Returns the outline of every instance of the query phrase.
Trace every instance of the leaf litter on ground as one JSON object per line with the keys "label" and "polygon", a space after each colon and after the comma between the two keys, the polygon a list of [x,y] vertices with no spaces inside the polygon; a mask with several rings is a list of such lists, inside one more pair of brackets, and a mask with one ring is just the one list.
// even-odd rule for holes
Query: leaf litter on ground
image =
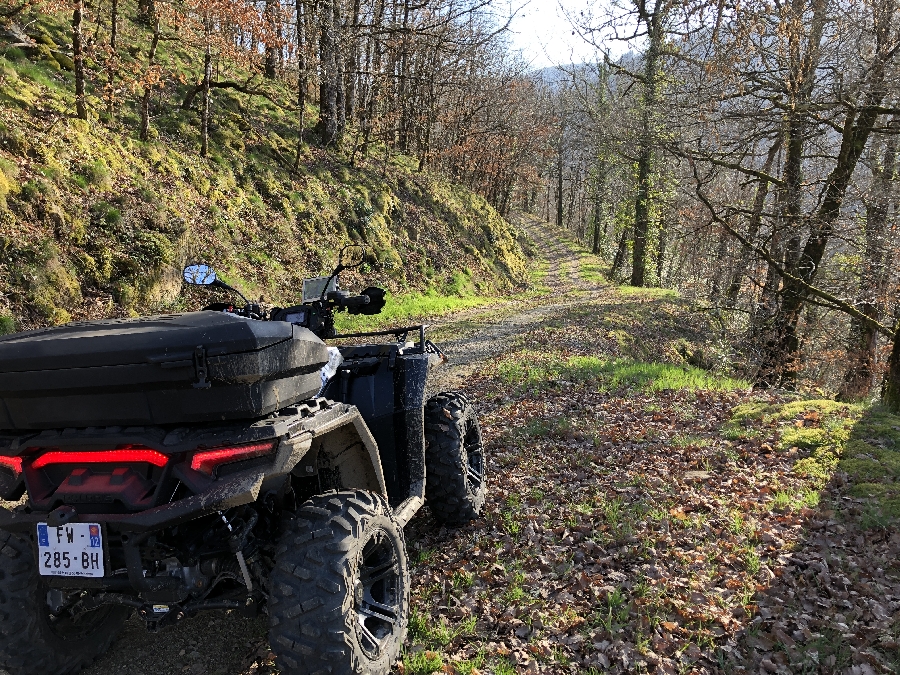
{"label": "leaf litter on ground", "polygon": [[863,412],[861,407],[801,399],[794,395],[752,393],[744,381],[716,370],[725,361],[703,320],[676,296],[635,292],[622,295],[577,304],[522,336],[517,346],[470,378],[465,388],[478,402],[490,478],[484,518],[460,529],[440,528],[425,511],[408,526],[413,585],[410,634],[400,673],[511,673],[867,673],[900,672],[900,579],[896,520],[873,517],[873,502],[854,491],[852,477],[839,469],[840,450]]}

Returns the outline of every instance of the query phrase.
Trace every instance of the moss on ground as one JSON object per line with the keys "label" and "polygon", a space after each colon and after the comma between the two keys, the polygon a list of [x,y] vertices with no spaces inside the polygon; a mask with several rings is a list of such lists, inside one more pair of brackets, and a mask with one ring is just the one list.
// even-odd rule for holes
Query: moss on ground
{"label": "moss on ground", "polygon": [[821,489],[839,472],[845,474],[849,484],[849,495],[868,500],[868,522],[876,524],[900,518],[900,417],[879,407],[867,407],[828,400],[797,400],[786,403],[752,402],[735,407],[731,419],[725,426],[726,438],[746,440],[760,434],[759,427],[777,427],[778,433],[777,451],[795,454],[799,457],[792,468],[795,473],[809,480],[812,489]]}

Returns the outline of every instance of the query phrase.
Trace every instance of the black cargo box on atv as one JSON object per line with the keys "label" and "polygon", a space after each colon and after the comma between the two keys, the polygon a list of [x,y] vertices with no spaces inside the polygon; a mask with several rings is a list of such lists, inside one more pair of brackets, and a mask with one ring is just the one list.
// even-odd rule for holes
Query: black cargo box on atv
{"label": "black cargo box on atv", "polygon": [[121,425],[149,425],[226,420],[259,417],[315,395],[321,385],[319,370],[328,360],[327,346],[309,330],[286,322],[249,320],[229,313],[206,311],[128,319],[79,322],[0,337],[0,429],[15,430]]}

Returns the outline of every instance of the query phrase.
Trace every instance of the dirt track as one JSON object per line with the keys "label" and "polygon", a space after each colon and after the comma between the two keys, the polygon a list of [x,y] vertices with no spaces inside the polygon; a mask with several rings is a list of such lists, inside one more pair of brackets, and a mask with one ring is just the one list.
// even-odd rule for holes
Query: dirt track
{"label": "dirt track", "polygon": [[[148,634],[141,619],[132,618],[110,652],[83,671],[86,675],[112,675],[117,672],[135,675],[163,675],[181,673],[217,675],[245,675],[277,672],[272,665],[272,656],[266,643],[267,616],[247,620],[233,613],[217,612],[202,614],[155,634]],[[521,222],[545,254],[547,272],[543,284],[553,290],[552,294],[528,302],[533,306],[517,303],[504,307],[473,310],[432,324],[435,336],[446,334],[451,338],[439,342],[450,358],[449,364],[435,371],[430,390],[444,390],[456,387],[482,363],[505,350],[515,338],[551,318],[562,308],[570,305],[576,296],[582,301],[600,290],[579,280],[577,262],[564,244],[547,238],[539,222],[525,220]]]}

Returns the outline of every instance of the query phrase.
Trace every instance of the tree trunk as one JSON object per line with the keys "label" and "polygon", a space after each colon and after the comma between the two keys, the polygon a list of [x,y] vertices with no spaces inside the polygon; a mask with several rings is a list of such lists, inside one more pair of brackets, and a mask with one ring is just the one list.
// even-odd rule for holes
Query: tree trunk
{"label": "tree trunk", "polygon": [[651,179],[651,169],[655,136],[655,115],[658,99],[659,60],[663,37],[663,21],[662,10],[657,2],[657,11],[647,17],[646,22],[650,42],[645,56],[644,83],[641,117],[641,136],[639,141],[637,192],[635,203],[632,274],[630,282],[631,286],[645,286],[647,243],[649,231]]}
{"label": "tree trunk", "polygon": [[658,231],[658,247],[656,265],[657,286],[662,287],[663,283],[663,272],[667,243],[667,235],[668,231],[665,219],[661,216]]}
{"label": "tree trunk", "polygon": [[[806,283],[812,283],[837,212],[826,225],[817,214],[805,219],[802,215],[802,166],[807,122],[803,108],[808,104],[815,81],[814,74],[820,59],[820,49],[829,3],[825,0],[814,0],[810,28],[791,30],[788,40],[789,63],[787,87],[791,109],[787,116],[784,185],[780,194],[782,205],[781,212],[785,228],[789,233],[784,252],[784,268],[793,276],[799,276]],[[771,330],[764,345],[762,362],[758,374],[760,387],[778,384],[793,386],[800,365],[799,340],[796,330],[801,310],[807,294],[801,285],[786,278],[782,287],[781,302],[775,313]],[[839,210],[847,183],[841,179],[842,189],[834,181],[834,171],[828,182],[828,192],[834,195],[834,202]],[[851,130],[854,113],[848,113],[838,166],[844,165],[847,134]],[[793,9],[796,24],[801,26],[806,0],[794,0]],[[829,233],[822,242],[821,253],[809,244],[819,239],[816,234],[820,222]],[[809,224],[811,233],[805,247],[801,246],[801,233],[804,222]],[[858,153],[851,163],[855,168]],[[803,37],[806,41],[805,51],[802,44]]]}
{"label": "tree trunk", "polygon": [[346,67],[345,104],[345,119],[352,125],[356,115],[360,57],[359,52],[359,34],[360,0],[354,0],[352,10],[349,41],[349,62]]}
{"label": "tree trunk", "polygon": [[[748,248],[742,247],[727,290],[725,294],[725,304],[729,307],[735,307],[744,276],[751,259],[751,252]],[[756,192],[753,208],[748,225],[746,239],[753,243],[758,235],[762,220],[762,214],[769,191],[769,180],[760,180]],[[782,145],[781,138],[773,144],[768,153],[762,171],[767,174],[771,171],[771,167]]]}
{"label": "tree trunk", "polygon": [[563,182],[563,162],[562,149],[560,148],[558,156],[557,168],[556,205],[556,227],[561,231],[564,225]]}
{"label": "tree trunk", "polygon": [[[152,93],[152,88],[149,83],[145,83],[143,94],[141,101],[141,115],[140,140],[147,141],[149,136],[150,118],[149,110]],[[155,64],[155,58],[161,31],[160,21],[157,16],[154,26],[153,35],[149,52],[148,53],[148,62],[147,75],[149,76]]]}
{"label": "tree trunk", "polygon": [[138,0],[137,11],[137,22],[150,25],[156,15],[155,6],[155,0]]}
{"label": "tree trunk", "polygon": [[894,325],[894,337],[893,341],[887,369],[883,383],[881,393],[882,401],[889,410],[896,414],[900,414],[900,320]]}
{"label": "tree trunk", "polygon": [[278,72],[278,67],[281,49],[278,26],[278,16],[280,5],[279,0],[266,0],[264,13],[265,17],[266,26],[268,33],[265,38],[264,76],[268,79],[276,79]]}
{"label": "tree trunk", "polygon": [[628,227],[625,227],[622,232],[619,241],[617,249],[610,272],[610,279],[614,281],[625,262],[627,254],[627,246],[629,239],[630,232]]}
{"label": "tree trunk", "polygon": [[210,84],[212,75],[211,58],[211,47],[207,41],[204,59],[204,73],[202,95],[201,128],[201,157],[208,157],[208,135],[210,112]]}
{"label": "tree trunk", "polygon": [[370,142],[377,106],[381,93],[381,82],[382,48],[381,42],[377,35],[382,25],[384,10],[384,0],[377,0],[375,7],[373,26],[373,34],[371,38],[371,63],[369,55],[367,51],[367,76],[371,81],[368,88],[361,124],[363,131],[363,138],[361,150],[364,157],[368,155]]}
{"label": "tree trunk", "polygon": [[298,138],[295,157],[295,168],[299,167],[304,139],[305,117],[305,111],[307,88],[306,57],[306,43],[304,26],[305,14],[305,0],[295,0],[296,24],[296,44],[298,59],[297,99],[298,109]]}
{"label": "tree trunk", "polygon": [[110,47],[114,52],[117,48],[117,34],[118,12],[118,0],[111,0],[111,24],[110,43]]}
{"label": "tree trunk", "polygon": [[72,38],[75,85],[76,114],[79,119],[87,120],[88,116],[87,110],[85,89],[84,51],[83,44],[82,27],[84,4],[83,0],[77,0],[74,4],[72,23]]}
{"label": "tree trunk", "polygon": [[718,300],[721,292],[720,284],[724,270],[724,262],[728,253],[728,245],[730,241],[730,234],[723,229],[721,233],[719,242],[715,256],[712,262],[715,268],[712,272],[712,281],[709,296],[709,300],[714,303]]}
{"label": "tree trunk", "polygon": [[[882,165],[873,168],[873,197],[867,205],[866,236],[866,248],[861,270],[860,289],[861,303],[859,307],[863,314],[875,320],[880,318],[882,311],[881,299],[890,275],[891,251],[886,239],[889,212],[893,200],[892,185],[897,177],[897,137],[891,134],[886,141]],[[867,397],[874,383],[877,342],[877,334],[872,326],[855,318],[851,318],[848,346],[848,366],[838,396],[839,400],[855,400]],[[894,116],[890,126],[900,127],[900,116]]]}
{"label": "tree trunk", "polygon": [[320,15],[320,70],[320,116],[317,131],[325,147],[338,143],[343,132],[344,113],[343,106],[344,102],[343,75],[341,67],[340,48],[337,32],[340,25],[340,17],[339,0],[324,0]]}
{"label": "tree trunk", "polygon": [[770,383],[778,380],[785,386],[792,386],[799,369],[799,339],[797,328],[801,312],[809,294],[805,286],[813,283],[829,242],[854,170],[879,115],[877,108],[884,95],[884,89],[879,85],[870,91],[869,100],[857,117],[854,111],[848,113],[837,163],[827,179],[822,204],[810,218],[810,235],[798,258],[795,279],[785,278],[782,293],[782,302],[775,318],[773,335],[766,346],[760,371],[761,383]]}
{"label": "tree trunk", "polygon": [[601,230],[602,212],[602,207],[600,194],[596,194],[593,201],[592,228],[592,245],[591,249],[593,254],[596,255],[600,253]]}

